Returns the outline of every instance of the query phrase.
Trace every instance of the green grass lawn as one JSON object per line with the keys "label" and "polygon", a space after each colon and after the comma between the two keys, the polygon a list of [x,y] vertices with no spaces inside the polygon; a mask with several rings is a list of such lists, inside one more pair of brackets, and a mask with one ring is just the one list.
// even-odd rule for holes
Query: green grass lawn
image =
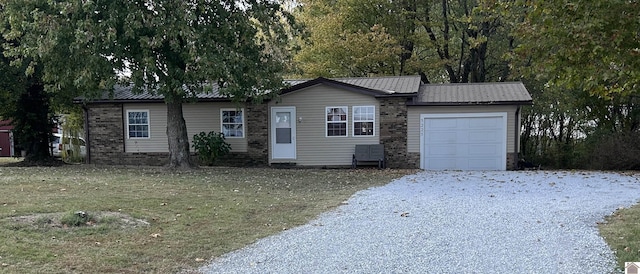
{"label": "green grass lawn", "polygon": [[[159,168],[96,167],[85,165],[67,165],[59,167],[0,167],[0,238],[0,273],[30,273],[107,272],[130,273],[148,272],[171,273],[197,268],[212,258],[247,245],[259,239],[308,222],[318,215],[339,205],[357,191],[384,184],[416,170],[381,170],[369,169],[347,170],[244,168],[204,168],[195,171],[175,173]],[[79,227],[62,224],[61,219],[73,217],[75,211],[84,211],[92,217]]]}
{"label": "green grass lawn", "polygon": [[636,205],[632,207],[619,210],[612,215],[607,217],[604,222],[598,225],[601,234],[607,243],[616,254],[618,261],[618,267],[622,270],[624,270],[624,262],[640,262],[640,205]]}

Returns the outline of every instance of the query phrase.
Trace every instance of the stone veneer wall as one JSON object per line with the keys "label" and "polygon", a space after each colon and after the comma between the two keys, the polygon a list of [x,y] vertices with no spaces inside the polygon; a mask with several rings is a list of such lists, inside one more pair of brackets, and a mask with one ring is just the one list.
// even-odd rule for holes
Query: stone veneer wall
{"label": "stone veneer wall", "polygon": [[87,132],[89,156],[87,162],[93,164],[125,164],[122,158],[124,150],[124,132],[123,109],[122,104],[99,104],[91,105],[87,110]]}
{"label": "stone veneer wall", "polygon": [[518,168],[517,164],[518,162],[518,153],[507,153],[507,164],[506,169],[509,170],[517,170]]}
{"label": "stone veneer wall", "polygon": [[408,153],[407,144],[407,98],[403,97],[389,97],[385,98],[380,98],[380,141],[385,147],[385,153],[387,161],[387,167],[392,168],[419,168],[419,153]]}
{"label": "stone veneer wall", "polygon": [[268,112],[268,105],[264,103],[262,104],[250,104],[245,107],[245,114],[246,122],[245,126],[248,133],[247,137],[247,152],[243,152],[231,153],[223,158],[218,162],[219,166],[264,166],[268,165],[268,133],[269,135],[268,121],[269,117]]}
{"label": "stone veneer wall", "polygon": [[[124,121],[122,104],[95,104],[88,107],[88,121],[87,125],[90,130],[88,135],[90,157],[86,161],[91,164],[106,165],[137,165],[160,166],[168,164],[169,152],[139,153],[124,152]],[[246,132],[251,132],[247,137],[248,147],[247,152],[231,153],[219,161],[219,165],[232,166],[263,166],[268,164],[268,108],[266,103],[246,106]],[[193,160],[197,162],[197,156],[193,154]]]}

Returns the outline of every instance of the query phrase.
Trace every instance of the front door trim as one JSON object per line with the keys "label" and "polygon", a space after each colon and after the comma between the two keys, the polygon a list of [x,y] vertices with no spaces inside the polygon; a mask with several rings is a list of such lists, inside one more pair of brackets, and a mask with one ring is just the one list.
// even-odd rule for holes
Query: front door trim
{"label": "front door trim", "polygon": [[270,123],[271,129],[270,128],[271,160],[297,159],[296,139],[296,108],[293,106],[288,106],[284,107],[271,107]]}

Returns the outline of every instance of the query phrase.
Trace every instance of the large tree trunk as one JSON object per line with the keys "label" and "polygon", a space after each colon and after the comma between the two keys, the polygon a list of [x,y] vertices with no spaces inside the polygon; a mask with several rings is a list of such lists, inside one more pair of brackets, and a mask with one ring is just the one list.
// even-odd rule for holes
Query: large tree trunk
{"label": "large tree trunk", "polygon": [[169,164],[170,168],[187,169],[196,168],[195,164],[191,160],[186,124],[183,116],[182,103],[181,99],[175,99],[166,103],[167,107],[167,133],[170,157]]}
{"label": "large tree trunk", "polygon": [[19,144],[25,152],[25,162],[36,163],[43,163],[49,161],[51,158],[49,145],[52,126],[49,115],[50,114],[49,99],[44,89],[44,85],[37,82],[35,83],[30,83],[25,93],[21,95],[18,101],[16,111],[12,117],[15,128],[16,138]]}

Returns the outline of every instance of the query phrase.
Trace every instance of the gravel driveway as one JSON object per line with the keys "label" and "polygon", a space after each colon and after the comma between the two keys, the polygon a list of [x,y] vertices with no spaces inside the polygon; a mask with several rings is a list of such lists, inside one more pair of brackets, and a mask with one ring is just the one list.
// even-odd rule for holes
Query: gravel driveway
{"label": "gravel driveway", "polygon": [[387,185],[358,192],[344,205],[304,225],[261,240],[254,244],[216,259],[200,270],[206,273],[612,273],[615,268],[615,257],[598,233],[596,223],[620,207],[628,207],[640,200],[640,175],[592,172],[531,171],[527,172],[422,172],[396,180]]}

